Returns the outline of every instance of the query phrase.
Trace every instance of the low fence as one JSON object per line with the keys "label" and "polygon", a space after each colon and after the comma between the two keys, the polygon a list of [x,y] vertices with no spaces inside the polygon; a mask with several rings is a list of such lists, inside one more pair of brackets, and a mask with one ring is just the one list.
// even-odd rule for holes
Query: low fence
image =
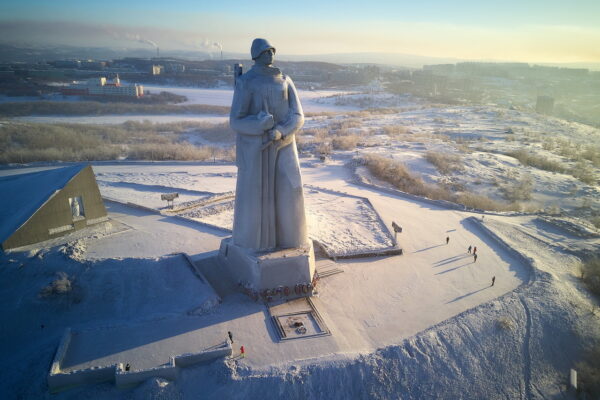
{"label": "low fence", "polygon": [[143,370],[129,371],[128,372],[121,362],[114,367],[114,382],[117,387],[122,388],[136,385],[150,378],[162,378],[173,381],[177,379],[178,375],[178,370],[174,361],[174,357],[170,357],[169,362],[165,365]]}
{"label": "low fence", "polygon": [[178,377],[179,369],[203,362],[232,355],[232,344],[228,341],[212,348],[195,353],[186,353],[170,357],[169,362],[165,365],[147,369],[129,371],[120,363],[107,366],[96,366],[84,369],[65,371],[61,371],[61,364],[68,350],[72,335],[71,329],[67,328],[59,345],[47,379],[49,389],[53,393],[79,385],[113,381],[119,388],[138,384],[150,378],[157,377],[174,380]]}

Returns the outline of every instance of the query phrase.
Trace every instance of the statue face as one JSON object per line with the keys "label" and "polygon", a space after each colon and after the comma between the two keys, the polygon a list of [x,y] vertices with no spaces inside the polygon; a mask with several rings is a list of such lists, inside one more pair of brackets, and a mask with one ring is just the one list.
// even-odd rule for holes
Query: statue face
{"label": "statue face", "polygon": [[255,59],[255,62],[261,65],[268,66],[272,64],[274,60],[274,53],[273,49],[267,49],[261,53],[259,57]]}

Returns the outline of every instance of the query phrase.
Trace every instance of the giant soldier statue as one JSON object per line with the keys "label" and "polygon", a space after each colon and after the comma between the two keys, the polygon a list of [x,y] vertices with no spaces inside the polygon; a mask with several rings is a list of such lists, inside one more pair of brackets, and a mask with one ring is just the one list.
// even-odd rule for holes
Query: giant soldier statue
{"label": "giant soldier statue", "polygon": [[[237,133],[236,146],[236,162],[238,170],[234,216],[233,237],[222,242],[220,255],[240,279],[240,283],[257,291],[272,288],[268,285],[282,286],[310,284],[314,271],[314,256],[312,246],[307,237],[303,192],[295,139],[295,134],[304,124],[303,112],[294,84],[290,78],[272,65],[276,49],[266,39],[254,39],[251,48],[251,56],[256,64],[246,73],[235,78],[235,88],[230,117],[230,126]],[[270,277],[264,276],[267,269]]]}

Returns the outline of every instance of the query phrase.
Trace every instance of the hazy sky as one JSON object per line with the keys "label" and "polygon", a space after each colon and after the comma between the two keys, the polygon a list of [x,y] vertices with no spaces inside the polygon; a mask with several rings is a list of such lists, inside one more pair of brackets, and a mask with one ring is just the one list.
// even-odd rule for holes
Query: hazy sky
{"label": "hazy sky", "polygon": [[543,1],[505,0],[496,4],[488,1],[371,0],[330,2],[309,0],[290,2],[283,1],[181,0],[106,0],[102,1],[70,0],[3,0],[0,4],[0,43],[65,44],[93,46],[130,47],[150,46],[153,41],[162,49],[191,49],[216,50],[215,42],[221,44],[224,51],[248,52],[251,40],[256,37],[266,37],[276,46],[279,54],[302,54],[380,52],[469,59],[541,62],[600,62],[600,0],[547,0]]}

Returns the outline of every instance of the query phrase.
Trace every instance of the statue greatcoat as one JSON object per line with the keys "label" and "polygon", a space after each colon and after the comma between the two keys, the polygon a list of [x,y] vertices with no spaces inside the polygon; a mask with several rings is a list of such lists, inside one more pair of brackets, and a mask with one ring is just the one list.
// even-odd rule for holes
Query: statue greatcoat
{"label": "statue greatcoat", "polygon": [[[239,246],[260,251],[304,246],[307,242],[307,235],[303,193],[295,135],[304,123],[303,111],[294,85],[291,79],[275,67],[256,64],[246,73],[237,77],[230,117],[230,127],[237,132],[236,145],[236,162],[238,170],[234,216],[233,243]],[[268,131],[263,130],[260,118],[266,114],[273,115],[274,128],[283,134],[280,140],[272,140]]]}

